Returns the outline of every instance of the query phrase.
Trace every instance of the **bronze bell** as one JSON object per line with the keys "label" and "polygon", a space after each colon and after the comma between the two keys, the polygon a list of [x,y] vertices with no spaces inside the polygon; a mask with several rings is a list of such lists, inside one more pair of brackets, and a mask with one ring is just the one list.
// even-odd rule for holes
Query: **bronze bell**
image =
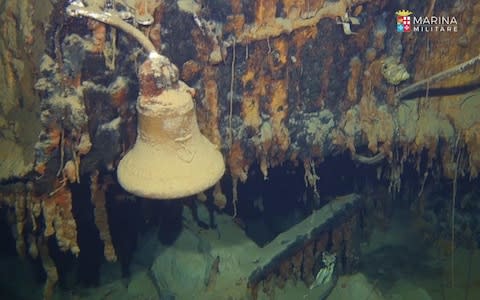
{"label": "bronze bell", "polygon": [[214,185],[223,175],[225,168],[222,153],[199,131],[192,96],[192,89],[182,82],[177,80],[173,86],[159,88],[159,79],[162,75],[160,69],[151,60],[147,60],[140,68],[140,95],[137,101],[138,123],[136,144],[119,162],[117,173],[119,183],[127,191],[138,196],[155,199],[171,199],[189,196],[200,192]]}

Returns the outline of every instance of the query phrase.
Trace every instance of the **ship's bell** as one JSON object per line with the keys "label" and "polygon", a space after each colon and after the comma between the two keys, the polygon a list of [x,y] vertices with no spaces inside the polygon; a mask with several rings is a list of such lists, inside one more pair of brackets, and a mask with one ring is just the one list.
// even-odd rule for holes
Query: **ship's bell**
{"label": "ship's bell", "polygon": [[146,68],[142,65],[140,77],[140,96],[137,102],[138,122],[136,142],[133,147],[120,161],[117,170],[118,181],[123,188],[134,195],[154,199],[172,199],[189,196],[200,192],[214,185],[223,175],[225,168],[222,154],[207,138],[200,133],[197,122],[191,89],[180,81],[175,87],[159,90],[148,72],[150,68],[147,63]]}

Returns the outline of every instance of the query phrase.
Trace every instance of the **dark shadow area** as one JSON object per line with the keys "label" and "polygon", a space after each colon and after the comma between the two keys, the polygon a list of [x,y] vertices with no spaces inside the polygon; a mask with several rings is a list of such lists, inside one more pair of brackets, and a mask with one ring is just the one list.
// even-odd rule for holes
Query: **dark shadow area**
{"label": "dark shadow area", "polygon": [[71,185],[73,208],[72,208],[77,225],[77,237],[79,246],[81,250],[78,257],[77,280],[80,285],[87,287],[92,287],[97,286],[100,282],[100,267],[103,261],[103,243],[100,239],[99,233],[95,224],[94,207],[91,201],[90,188],[90,178],[87,176],[81,178],[81,184],[75,184]]}
{"label": "dark shadow area", "polygon": [[146,220],[145,226],[154,226],[158,227],[158,240],[165,245],[170,245],[174,243],[180,234],[183,227],[183,220],[182,215],[184,207],[183,206],[183,201],[179,200],[159,200],[143,199],[142,205]]}
{"label": "dark shadow area", "polygon": [[117,260],[121,264],[122,277],[127,278],[131,275],[130,265],[132,261],[134,252],[137,246],[138,237],[144,221],[140,201],[135,197],[130,197],[116,196],[124,194],[120,186],[116,185],[111,186],[106,195],[106,202],[108,218],[112,242],[116,252]]}
{"label": "dark shadow area", "polygon": [[331,158],[319,164],[315,169],[316,173],[319,177],[317,187],[320,197],[316,196],[313,187],[306,187],[304,165],[295,165],[288,163],[282,166],[269,169],[268,179],[264,179],[262,174],[257,166],[251,169],[248,180],[245,184],[239,184],[238,190],[239,198],[238,208],[241,225],[245,227],[246,234],[260,246],[266,245],[278,235],[305,219],[312,211],[321,207],[333,198],[340,195],[344,195],[362,190],[369,178],[375,178],[375,166],[358,165],[352,161],[348,152]]}

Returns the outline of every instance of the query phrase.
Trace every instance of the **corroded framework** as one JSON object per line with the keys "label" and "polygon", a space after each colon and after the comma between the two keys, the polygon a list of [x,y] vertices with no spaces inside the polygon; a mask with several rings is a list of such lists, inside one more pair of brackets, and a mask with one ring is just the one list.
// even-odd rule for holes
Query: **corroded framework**
{"label": "corroded framework", "polygon": [[[447,95],[441,91],[472,85],[477,79],[479,40],[474,29],[479,27],[480,3],[465,0],[462,5],[442,9],[464,21],[461,33],[448,36],[440,32],[423,35],[396,34],[390,27],[392,12],[385,12],[386,1],[261,0],[240,2],[232,0],[217,9],[223,13],[217,16],[213,10],[196,8],[189,10],[162,1],[146,1],[154,21],[139,29],[153,41],[150,49],[162,49],[180,68],[180,78],[197,89],[196,101],[201,131],[223,151],[233,183],[232,197],[228,200],[219,184],[212,195],[220,208],[225,207],[227,201],[239,201],[236,189],[239,182],[248,180],[249,170],[257,164],[266,179],[270,168],[288,162],[305,166],[305,184],[315,189],[318,176],[315,166],[332,156],[347,150],[358,163],[377,164],[388,180],[391,192],[401,189],[403,165],[409,161],[416,166],[421,184],[431,175],[456,179],[461,176],[477,178],[480,165],[479,90]],[[8,151],[0,163],[3,184],[0,204],[14,211],[12,225],[20,255],[28,248],[31,256],[40,255],[49,278],[45,294],[50,296],[57,274],[44,240],[54,234],[62,250],[78,253],[76,242],[76,222],[71,212],[72,203],[70,185],[86,178],[92,177],[92,200],[96,208],[95,220],[105,245],[105,255],[109,261],[116,259],[108,233],[104,194],[115,182],[107,172],[116,166],[119,154],[133,144],[135,137],[135,115],[132,94],[137,85],[130,69],[142,58],[124,35],[99,22],[82,22],[81,34],[65,21],[57,28],[53,20],[59,15],[34,6],[32,1],[24,0],[17,6],[10,0],[1,16],[6,28],[1,35],[3,85],[6,101],[2,101],[0,125],[3,137],[1,151]],[[32,25],[31,14],[53,29],[45,37],[53,43],[40,61],[44,48],[43,33]],[[449,79],[436,82],[434,76],[463,63],[467,63],[470,69],[457,68],[458,74],[447,73]],[[409,9],[428,14],[436,13],[434,0],[428,8],[414,2]],[[40,137],[29,133],[26,120],[35,120],[41,127]],[[130,5],[145,13],[144,1],[132,1]],[[406,92],[419,87],[411,99],[400,99]],[[35,70],[40,70],[35,86],[39,96],[32,92]],[[42,216],[46,227],[40,230],[37,223]],[[344,31],[344,23],[351,24],[351,35]],[[34,117],[36,111],[42,111],[40,120]],[[359,18],[360,24],[354,25],[351,18]],[[107,79],[103,81],[97,79],[106,74]],[[24,24],[17,33],[18,22]]]}

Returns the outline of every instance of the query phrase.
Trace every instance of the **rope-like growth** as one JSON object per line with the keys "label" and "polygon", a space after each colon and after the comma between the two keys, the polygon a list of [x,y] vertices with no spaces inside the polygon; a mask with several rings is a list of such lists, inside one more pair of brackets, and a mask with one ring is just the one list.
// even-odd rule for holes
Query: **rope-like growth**
{"label": "rope-like growth", "polygon": [[137,40],[145,49],[149,54],[149,56],[153,56],[160,60],[164,63],[170,63],[168,58],[159,54],[152,42],[138,29],[132,25],[124,21],[124,20],[114,13],[106,11],[102,11],[100,8],[91,6],[86,7],[74,2],[66,8],[67,14],[73,17],[85,17],[93,19],[98,21],[115,27],[122,30]]}
{"label": "rope-like growth", "polygon": [[118,15],[114,12],[104,11],[95,6],[85,6],[80,2],[73,1],[66,9],[67,15],[74,17],[86,17],[110,25],[123,31],[137,40],[145,49],[149,53],[148,57],[152,62],[152,68],[155,76],[160,82],[156,85],[159,87],[170,87],[178,82],[178,69],[168,58],[160,54],[148,37],[143,34],[140,30],[125,21]]}
{"label": "rope-like growth", "polygon": [[453,76],[462,72],[476,65],[480,60],[480,55],[479,55],[463,63],[446,70],[438,73],[430,77],[413,84],[397,92],[394,96],[398,99],[401,99],[406,96],[426,87],[434,83]]}
{"label": "rope-like growth", "polygon": [[360,163],[365,164],[371,165],[379,163],[385,158],[385,154],[381,152],[380,152],[375,155],[371,157],[364,156],[356,153],[352,154],[352,160],[353,160]]}

